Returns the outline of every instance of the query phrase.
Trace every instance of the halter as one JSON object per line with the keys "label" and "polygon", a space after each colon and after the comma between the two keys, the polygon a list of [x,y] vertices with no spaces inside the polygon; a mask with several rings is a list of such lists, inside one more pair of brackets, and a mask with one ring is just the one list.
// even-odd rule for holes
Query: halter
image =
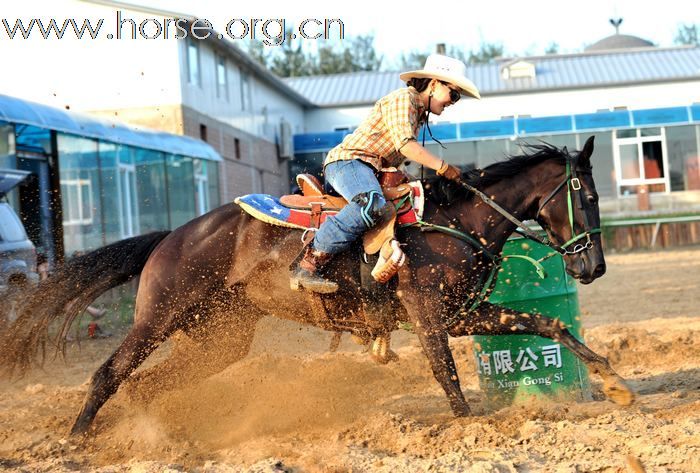
{"label": "halter", "polygon": [[[592,174],[592,171],[577,169],[576,158],[566,158],[566,175],[564,180],[543,200],[538,209],[535,219],[539,218],[541,212],[546,205],[561,189],[563,186],[567,185],[567,204],[569,221],[573,237],[562,245],[556,245],[555,249],[562,255],[572,255],[580,253],[593,247],[593,243],[590,237],[592,234],[601,233],[601,228],[590,228],[590,224],[588,214],[583,206],[583,200],[582,196],[583,192],[582,186],[577,174]],[[582,210],[584,232],[576,235],[574,225],[574,214],[572,196],[572,190],[575,191],[573,194],[578,209]],[[585,238],[587,242],[574,245],[573,249],[569,251],[568,247]]]}

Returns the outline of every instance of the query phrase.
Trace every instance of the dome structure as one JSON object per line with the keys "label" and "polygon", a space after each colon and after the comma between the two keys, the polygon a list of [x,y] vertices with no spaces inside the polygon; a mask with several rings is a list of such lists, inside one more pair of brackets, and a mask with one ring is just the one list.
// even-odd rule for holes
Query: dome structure
{"label": "dome structure", "polygon": [[600,40],[585,48],[583,52],[595,52],[615,50],[626,49],[649,48],[655,46],[652,42],[636,36],[621,34],[615,34]]}

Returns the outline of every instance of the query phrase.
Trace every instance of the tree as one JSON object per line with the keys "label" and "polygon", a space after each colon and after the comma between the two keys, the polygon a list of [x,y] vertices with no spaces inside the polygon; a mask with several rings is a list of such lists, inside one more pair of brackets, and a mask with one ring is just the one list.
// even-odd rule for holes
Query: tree
{"label": "tree", "polygon": [[377,56],[374,46],[374,35],[366,35],[354,38],[351,43],[351,48],[353,59],[353,66],[356,71],[378,71],[381,67],[383,58],[381,56]]}
{"label": "tree", "polygon": [[247,45],[247,51],[253,58],[276,74],[282,77],[292,77],[312,75],[362,71],[375,71],[381,69],[382,57],[378,56],[374,48],[374,39],[372,35],[360,36],[343,41],[341,45],[334,45],[326,44],[319,47],[316,53],[306,52],[302,40],[292,38],[292,30],[287,30],[286,35],[286,41],[280,46],[266,46],[258,41],[250,41]]}
{"label": "tree", "polygon": [[405,71],[412,70],[417,70],[422,69],[429,54],[430,53],[416,51],[412,51],[407,54],[403,53],[401,54],[400,63],[400,69]]}
{"label": "tree", "polygon": [[304,52],[302,42],[293,38],[293,31],[290,29],[285,32],[286,39],[281,46],[276,46],[275,53],[267,65],[272,72],[281,77],[293,77],[309,75],[311,67],[311,61],[308,55]]}
{"label": "tree", "polygon": [[700,45],[700,40],[698,32],[698,25],[682,24],[678,28],[674,41],[676,44],[687,45],[693,45],[697,46]]}
{"label": "tree", "polygon": [[470,52],[468,62],[473,63],[487,63],[496,58],[504,56],[504,49],[502,44],[498,43],[494,43],[482,42],[480,46],[479,50]]}
{"label": "tree", "polygon": [[255,60],[262,65],[268,67],[270,53],[265,49],[266,47],[261,41],[249,40],[246,44],[246,52]]}
{"label": "tree", "polygon": [[550,44],[546,47],[545,52],[546,55],[555,54],[559,53],[559,47],[558,43],[554,42],[550,42]]}

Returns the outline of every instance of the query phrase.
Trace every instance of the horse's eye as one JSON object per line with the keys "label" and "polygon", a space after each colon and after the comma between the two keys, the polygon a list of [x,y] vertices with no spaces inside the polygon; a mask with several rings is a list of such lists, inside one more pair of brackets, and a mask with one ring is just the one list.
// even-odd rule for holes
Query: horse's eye
{"label": "horse's eye", "polygon": [[598,196],[596,195],[590,194],[586,196],[588,203],[592,205],[597,203],[598,201]]}

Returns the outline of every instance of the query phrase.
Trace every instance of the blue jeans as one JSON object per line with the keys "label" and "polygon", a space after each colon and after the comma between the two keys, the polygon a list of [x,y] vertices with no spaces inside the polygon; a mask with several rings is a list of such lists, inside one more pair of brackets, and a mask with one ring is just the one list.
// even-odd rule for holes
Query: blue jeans
{"label": "blue jeans", "polygon": [[327,218],[316,233],[313,243],[314,249],[327,253],[339,253],[349,248],[353,242],[369,229],[361,215],[361,205],[351,200],[360,193],[374,191],[379,193],[379,204],[384,206],[385,202],[380,185],[372,168],[358,160],[345,160],[332,162],[325,167],[325,179],[348,203],[338,214]]}

